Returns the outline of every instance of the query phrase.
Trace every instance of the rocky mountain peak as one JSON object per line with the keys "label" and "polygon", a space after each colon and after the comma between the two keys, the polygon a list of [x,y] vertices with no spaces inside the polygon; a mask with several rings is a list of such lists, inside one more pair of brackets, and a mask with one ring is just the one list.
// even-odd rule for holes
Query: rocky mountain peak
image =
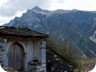
{"label": "rocky mountain peak", "polygon": [[42,11],[42,9],[40,7],[36,6],[35,7],[31,9],[34,11]]}
{"label": "rocky mountain peak", "polygon": [[36,5],[33,9],[29,10],[25,13],[19,18],[16,18],[12,20],[7,24],[5,25],[10,26],[12,26],[25,25],[26,27],[39,32],[45,33],[47,31],[49,33],[50,37],[56,39],[58,41],[65,43],[66,45],[70,43],[71,43],[72,47],[74,47],[79,54],[85,57],[86,54],[86,57],[92,57],[96,56],[96,43],[95,43],[89,39],[90,35],[91,37],[92,35],[96,30],[96,28],[95,21],[92,19],[96,18],[96,13],[83,11],[77,10],[60,10],[52,11],[44,10],[40,8],[37,6]]}

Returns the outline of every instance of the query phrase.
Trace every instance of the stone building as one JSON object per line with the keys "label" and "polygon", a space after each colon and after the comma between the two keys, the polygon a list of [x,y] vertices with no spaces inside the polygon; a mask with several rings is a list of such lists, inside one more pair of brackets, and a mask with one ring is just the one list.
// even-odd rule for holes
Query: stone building
{"label": "stone building", "polygon": [[46,38],[48,38],[48,35],[44,34],[34,31],[31,30],[26,28],[21,28],[11,27],[1,26],[0,29],[0,60],[3,66],[4,67],[11,68],[17,71],[24,72],[46,72]]}

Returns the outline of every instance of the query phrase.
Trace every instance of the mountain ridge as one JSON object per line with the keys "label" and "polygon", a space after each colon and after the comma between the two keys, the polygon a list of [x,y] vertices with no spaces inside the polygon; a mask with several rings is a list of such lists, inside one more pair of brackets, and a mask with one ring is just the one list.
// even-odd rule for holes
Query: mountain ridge
{"label": "mountain ridge", "polygon": [[46,32],[50,34],[48,35],[52,38],[56,39],[56,40],[66,44],[71,43],[81,55],[81,56],[85,58],[88,57],[92,57],[96,56],[96,44],[91,40],[90,39],[90,38],[94,33],[96,29],[96,12],[87,11],[73,10],[60,10],[52,11],[44,10],[38,7],[36,7],[34,8],[30,10],[29,10],[20,17],[17,17],[12,20],[7,24],[5,25],[8,26],[21,26],[26,27],[30,29],[32,29],[39,32],[46,33]]}

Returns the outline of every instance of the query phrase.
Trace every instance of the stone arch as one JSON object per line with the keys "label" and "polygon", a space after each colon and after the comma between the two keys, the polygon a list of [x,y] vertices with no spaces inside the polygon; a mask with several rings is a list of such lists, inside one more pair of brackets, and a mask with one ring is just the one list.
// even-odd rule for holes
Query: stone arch
{"label": "stone arch", "polygon": [[[20,42],[18,42],[21,46],[22,44],[22,46],[24,50],[25,55],[26,53],[26,47],[24,43]],[[15,43],[15,42],[14,41],[14,43]]]}
{"label": "stone arch", "polygon": [[7,53],[9,49],[12,44],[16,43],[22,46],[25,54],[26,52],[26,47],[24,43],[20,42],[16,42],[12,41],[13,42],[9,42]]}

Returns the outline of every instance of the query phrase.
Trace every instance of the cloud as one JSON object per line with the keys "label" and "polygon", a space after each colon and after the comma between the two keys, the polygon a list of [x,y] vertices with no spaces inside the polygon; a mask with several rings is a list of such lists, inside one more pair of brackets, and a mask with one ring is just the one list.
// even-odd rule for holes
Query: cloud
{"label": "cloud", "polygon": [[81,10],[92,11],[96,11],[96,0],[52,0],[51,5],[49,9],[50,10],[55,10],[60,9],[69,10],[76,9]]}
{"label": "cloud", "polygon": [[[27,9],[31,9],[35,6],[38,6],[42,8],[43,9],[55,10],[58,9],[73,9],[88,10],[96,10],[96,3],[95,5],[96,1],[94,0],[7,0],[8,1],[4,3],[2,2],[3,3],[1,7],[0,8],[0,16],[4,17],[2,16],[8,17],[16,15],[18,12],[26,11]],[[5,1],[7,1],[5,0],[3,0]]]}
{"label": "cloud", "polygon": [[[0,19],[0,24],[4,24],[5,23],[10,21],[8,20],[12,20],[10,19],[16,17],[14,16],[19,16],[25,11],[28,9],[32,9],[34,6],[38,6],[43,9],[53,10],[62,9],[68,10],[71,9],[87,10],[93,10],[91,11],[95,10],[96,12],[96,0],[0,0],[0,17],[3,19]],[[5,18],[6,16],[7,18],[8,19]]]}
{"label": "cloud", "polygon": [[4,24],[9,22],[10,20],[14,18],[15,17],[0,17],[0,26]]}
{"label": "cloud", "polygon": [[58,3],[63,3],[67,0],[57,0]]}
{"label": "cloud", "polygon": [[38,6],[44,8],[48,8],[50,5],[50,0],[45,1],[47,0],[9,0],[3,4],[0,8],[0,16],[3,16],[8,17],[16,15],[18,12],[23,11],[28,9],[32,9],[34,6]]}

